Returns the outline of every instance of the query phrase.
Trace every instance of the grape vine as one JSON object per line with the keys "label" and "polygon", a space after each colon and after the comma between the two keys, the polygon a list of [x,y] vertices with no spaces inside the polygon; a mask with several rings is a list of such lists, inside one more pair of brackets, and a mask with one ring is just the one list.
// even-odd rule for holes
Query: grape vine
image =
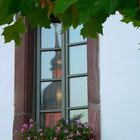
{"label": "grape vine", "polygon": [[[15,41],[16,45],[19,45],[21,41],[21,35],[26,32],[26,28],[24,22],[25,17],[26,19],[33,28],[34,28],[38,26],[48,28],[50,28],[51,19],[52,15],[58,18],[63,24],[63,31],[67,30],[70,26],[74,26],[72,27],[75,28],[79,25],[83,25],[83,28],[81,30],[81,34],[84,38],[87,37],[97,37],[97,34],[101,33],[102,34],[103,27],[102,25],[110,15],[115,14],[116,10],[117,11],[121,13],[123,17],[122,22],[129,23],[131,21],[136,28],[140,27],[140,0],[1,0],[0,3],[0,25],[7,25],[4,28],[2,35],[4,36],[5,40],[5,42],[9,42],[13,39]],[[15,15],[17,17],[15,21],[14,19]]]}

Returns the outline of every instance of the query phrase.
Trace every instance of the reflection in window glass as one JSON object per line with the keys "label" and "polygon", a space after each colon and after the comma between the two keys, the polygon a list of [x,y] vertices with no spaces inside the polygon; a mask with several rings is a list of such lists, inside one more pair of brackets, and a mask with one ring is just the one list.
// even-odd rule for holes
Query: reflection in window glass
{"label": "reflection in window glass", "polygon": [[62,118],[62,113],[61,112],[58,112],[54,113],[42,113],[40,117],[40,121],[42,126],[51,127],[51,128],[54,127],[58,120]]}
{"label": "reflection in window glass", "polygon": [[70,47],[69,50],[69,54],[70,52],[69,57],[70,57],[69,60],[70,68],[69,70],[70,74],[74,74],[87,73],[87,46],[85,45],[80,45],[82,46]]}
{"label": "reflection in window glass", "polygon": [[74,118],[76,116],[81,114],[82,115],[81,119],[80,119],[82,123],[87,123],[88,121],[88,110],[86,109],[83,109],[79,110],[72,110],[68,113],[70,113],[70,119]]}
{"label": "reflection in window glass", "polygon": [[56,79],[60,79],[61,77],[61,52],[59,51],[53,51],[49,52],[42,52],[41,55],[41,79],[52,78]]}
{"label": "reflection in window glass", "polygon": [[82,28],[82,26],[79,26],[75,29],[74,30],[72,26],[69,30],[69,43],[74,43],[84,41],[86,41],[86,39],[82,39],[84,38],[80,35],[80,31]]}
{"label": "reflection in window glass", "polygon": [[42,82],[41,85],[41,108],[44,109],[61,109],[62,94],[61,87],[61,81],[56,81],[54,82]]}
{"label": "reflection in window glass", "polygon": [[70,107],[79,106],[86,106],[87,104],[87,77],[81,77],[79,78],[71,78],[70,81],[70,93],[69,98],[70,96]]}
{"label": "reflection in window glass", "polygon": [[[53,24],[51,24],[51,28],[49,29],[42,28],[41,31],[41,48],[54,48],[55,46],[55,29]],[[61,24],[57,24],[57,29],[56,27],[57,31],[58,37],[60,48],[61,46]]]}

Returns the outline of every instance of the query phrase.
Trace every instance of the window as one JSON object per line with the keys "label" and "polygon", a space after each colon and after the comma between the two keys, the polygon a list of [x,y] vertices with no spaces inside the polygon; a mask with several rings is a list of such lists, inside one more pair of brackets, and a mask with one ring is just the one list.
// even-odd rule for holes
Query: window
{"label": "window", "polygon": [[87,77],[87,45],[86,41],[80,35],[80,25],[75,31],[72,27],[65,33],[61,35],[61,23],[55,23],[51,25],[51,29],[38,29],[38,33],[37,64],[37,90],[36,95],[37,99],[36,110],[36,118],[38,123],[43,126],[48,126],[53,127],[56,122],[62,117],[68,121],[76,115],[81,114],[84,116],[81,119],[82,122],[87,122],[88,118],[88,112]]}

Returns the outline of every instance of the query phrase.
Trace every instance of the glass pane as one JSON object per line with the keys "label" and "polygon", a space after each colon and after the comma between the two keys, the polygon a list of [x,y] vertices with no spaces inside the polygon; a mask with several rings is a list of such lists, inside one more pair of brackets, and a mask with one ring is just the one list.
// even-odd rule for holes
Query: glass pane
{"label": "glass pane", "polygon": [[69,43],[73,43],[77,42],[86,41],[86,39],[82,39],[84,38],[80,35],[80,30],[82,29],[82,25],[80,26],[79,26],[75,29],[72,28],[74,27],[70,27],[69,32]]}
{"label": "glass pane", "polygon": [[62,118],[62,113],[61,112],[58,112],[54,113],[42,113],[40,117],[40,120],[41,126],[52,127],[50,128],[54,127],[58,120]]}
{"label": "glass pane", "polygon": [[79,110],[72,110],[68,113],[70,113],[70,119],[72,119],[76,116],[81,114],[82,115],[81,119],[80,119],[82,123],[87,123],[88,121],[88,110],[86,109],[83,109]]}
{"label": "glass pane", "polygon": [[62,96],[61,85],[61,81],[57,81],[55,82],[42,82],[41,85],[41,109],[47,110],[50,109],[48,110],[53,109],[61,109],[61,102]]}
{"label": "glass pane", "polygon": [[70,98],[70,105],[71,107],[78,106],[86,106],[87,104],[87,77],[82,77],[78,78],[71,78],[70,81],[70,96],[69,94]]}
{"label": "glass pane", "polygon": [[53,51],[49,52],[42,52],[41,55],[41,79],[50,78],[56,79],[60,79],[61,77],[61,52],[59,51]]}
{"label": "glass pane", "polygon": [[[41,48],[55,48],[55,44],[56,46],[55,41],[55,34],[56,36],[55,32],[55,28],[53,24],[51,24],[51,28],[49,29],[42,28],[41,31]],[[61,47],[61,24],[57,23],[54,23],[57,25],[56,29],[58,37],[59,47]]]}
{"label": "glass pane", "polygon": [[83,46],[70,47],[69,50],[69,61],[70,67],[69,72],[70,74],[74,74],[87,73],[87,46],[85,45],[81,45]]}

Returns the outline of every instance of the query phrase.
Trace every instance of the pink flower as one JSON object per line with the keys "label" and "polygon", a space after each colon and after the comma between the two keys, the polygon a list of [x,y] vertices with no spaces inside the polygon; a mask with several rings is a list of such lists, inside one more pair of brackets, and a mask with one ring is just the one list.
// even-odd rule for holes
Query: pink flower
{"label": "pink flower", "polygon": [[37,136],[33,137],[36,139],[37,139]]}
{"label": "pink flower", "polygon": [[28,137],[27,140],[31,140],[31,137]]}
{"label": "pink flower", "polygon": [[37,136],[33,137],[36,139],[37,139]]}
{"label": "pink flower", "polygon": [[41,128],[37,131],[42,132],[42,128]]}
{"label": "pink flower", "polygon": [[30,129],[35,125],[32,124],[30,124],[29,129]]}
{"label": "pink flower", "polygon": [[55,131],[56,131],[57,134],[60,132],[61,128],[62,127],[57,127]]}
{"label": "pink flower", "polygon": [[65,128],[64,133],[68,133],[68,130],[66,129]]}
{"label": "pink flower", "polygon": [[13,134],[14,137],[18,131],[16,129]]}
{"label": "pink flower", "polygon": [[76,132],[77,136],[80,136],[82,134],[77,130]]}
{"label": "pink flower", "polygon": [[43,133],[41,131],[40,136],[43,136]]}
{"label": "pink flower", "polygon": [[28,124],[23,124],[23,128],[27,129],[28,128]]}
{"label": "pink flower", "polygon": [[53,140],[57,140],[57,137],[54,137]]}
{"label": "pink flower", "polygon": [[24,128],[21,128],[21,132],[24,132]]}
{"label": "pink flower", "polygon": [[16,130],[14,131],[15,135],[18,131]]}
{"label": "pink flower", "polygon": [[30,118],[29,123],[33,123],[34,122],[32,118],[31,120]]}

